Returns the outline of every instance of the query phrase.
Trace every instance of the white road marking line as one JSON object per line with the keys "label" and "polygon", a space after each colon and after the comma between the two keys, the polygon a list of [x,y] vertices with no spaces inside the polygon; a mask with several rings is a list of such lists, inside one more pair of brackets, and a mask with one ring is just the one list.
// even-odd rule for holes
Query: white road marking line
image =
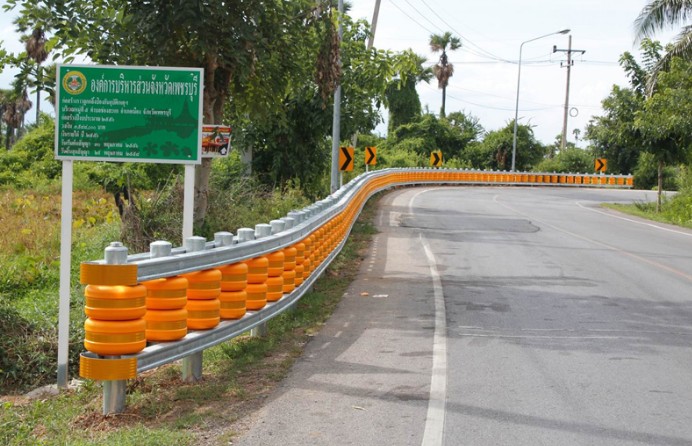
{"label": "white road marking line", "polygon": [[433,357],[429,400],[424,432],[421,446],[438,446],[444,444],[444,428],[446,412],[447,357],[446,330],[446,311],[443,290],[439,273],[437,269],[435,257],[426,239],[421,234],[420,239],[424,249],[429,266],[433,284],[435,309],[435,326],[433,340]]}
{"label": "white road marking line", "polygon": [[692,237],[692,233],[685,232],[677,230],[667,228],[654,224],[646,222],[643,222],[628,218],[616,215],[596,209],[585,206],[580,202],[575,202],[578,206],[584,209],[610,217],[615,218],[633,223],[650,227],[665,231],[674,233],[690,237]]}
{"label": "white road marking line", "polygon": [[339,332],[335,333],[334,337],[337,338],[338,338],[342,335],[343,331],[337,331]]}
{"label": "white road marking line", "polygon": [[323,350],[327,348],[331,343],[331,341],[328,341],[326,342],[322,345],[320,349]]}

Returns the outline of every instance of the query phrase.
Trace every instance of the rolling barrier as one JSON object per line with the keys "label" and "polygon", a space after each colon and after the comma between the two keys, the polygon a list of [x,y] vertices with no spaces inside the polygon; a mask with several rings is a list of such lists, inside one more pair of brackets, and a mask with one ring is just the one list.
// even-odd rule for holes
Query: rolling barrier
{"label": "rolling barrier", "polygon": [[266,224],[239,229],[235,235],[229,232],[216,233],[212,242],[197,236],[184,240],[184,246],[175,248],[167,241],[158,241],[151,244],[149,253],[128,255],[127,248],[115,241],[106,248],[103,260],[82,263],[80,280],[85,286],[85,351],[80,355],[80,377],[103,381],[103,414],[118,413],[124,411],[126,382],[143,372],[182,359],[182,379],[191,383],[202,377],[202,352],[206,349],[249,331],[263,330],[267,321],[290,308],[303,296],[341,250],[365,202],[376,193],[392,187],[428,184],[480,184],[536,186],[632,188],[632,176],[500,172],[413,168],[409,169],[385,169],[362,174],[325,199]]}

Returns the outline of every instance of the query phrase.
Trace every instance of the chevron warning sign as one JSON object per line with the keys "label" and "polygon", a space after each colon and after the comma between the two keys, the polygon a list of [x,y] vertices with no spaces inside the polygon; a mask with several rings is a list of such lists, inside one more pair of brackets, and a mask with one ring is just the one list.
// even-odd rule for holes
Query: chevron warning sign
{"label": "chevron warning sign", "polygon": [[595,171],[597,172],[601,172],[603,173],[607,171],[607,159],[603,158],[597,158],[595,161]]}
{"label": "chevron warning sign", "polygon": [[354,167],[354,147],[340,147],[339,154],[339,171],[352,171]]}
{"label": "chevron warning sign", "polygon": [[430,161],[430,165],[433,167],[441,167],[443,163],[443,156],[441,150],[439,150],[431,152]]}
{"label": "chevron warning sign", "polygon": [[376,165],[376,160],[377,148],[375,147],[366,147],[365,150],[365,164],[368,165]]}

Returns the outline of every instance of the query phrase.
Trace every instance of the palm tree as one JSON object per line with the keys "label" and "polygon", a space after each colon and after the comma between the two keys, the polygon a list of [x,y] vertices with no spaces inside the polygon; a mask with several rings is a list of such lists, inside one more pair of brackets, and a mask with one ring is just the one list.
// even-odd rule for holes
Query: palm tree
{"label": "palm tree", "polygon": [[442,89],[442,96],[441,117],[445,117],[446,88],[448,83],[454,72],[452,64],[448,62],[447,54],[447,50],[452,51],[457,49],[462,46],[460,38],[452,36],[451,32],[446,32],[442,35],[433,34],[430,38],[430,45],[431,49],[434,53],[441,52],[439,61],[433,68],[433,73],[438,80],[438,88]]}
{"label": "palm tree", "polygon": [[35,85],[36,83],[36,122],[38,125],[40,113],[40,92],[44,83],[42,66],[40,65],[48,58],[48,52],[46,48],[46,39],[44,31],[41,27],[37,27],[27,39],[25,43],[25,47],[28,57],[32,59],[36,62]]}
{"label": "palm tree", "polygon": [[689,22],[692,17],[692,0],[651,0],[643,9],[635,22],[635,31],[637,41],[650,36],[656,32],[670,26],[683,25],[681,30],[673,42],[671,50],[664,55],[655,67],[648,83],[648,89],[650,93],[655,86],[658,72],[667,70],[673,57],[680,57],[687,60],[692,60],[692,26]]}

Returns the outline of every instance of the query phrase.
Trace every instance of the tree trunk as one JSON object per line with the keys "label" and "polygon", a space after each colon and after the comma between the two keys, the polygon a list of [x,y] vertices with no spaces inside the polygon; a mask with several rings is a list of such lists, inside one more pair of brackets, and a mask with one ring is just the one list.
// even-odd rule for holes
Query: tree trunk
{"label": "tree trunk", "polygon": [[[208,207],[208,187],[211,170],[211,159],[207,158],[203,158],[201,164],[196,166],[195,171],[194,204],[194,215],[193,222],[195,227],[198,228],[203,225],[206,215]],[[215,75],[218,64],[216,57],[211,55],[207,55],[204,66],[203,118],[203,124],[215,124],[214,108],[213,106],[217,92],[215,86]]]}
{"label": "tree trunk", "polygon": [[[205,124],[222,124],[224,108],[227,96],[227,90],[231,77],[231,72],[225,68],[220,68],[216,56],[208,55],[205,60],[203,107],[203,119]],[[194,210],[194,225],[199,228],[204,224],[208,208],[209,182],[212,164],[212,158],[203,158],[201,164],[196,167],[195,177]]]}
{"label": "tree trunk", "polygon": [[656,210],[658,214],[661,212],[662,199],[663,179],[663,168],[664,164],[662,160],[659,160],[658,167],[658,185],[657,202],[657,206]]}
{"label": "tree trunk", "polygon": [[446,86],[443,86],[442,91],[442,101],[440,117],[443,118],[445,117],[445,113],[446,97]]}

